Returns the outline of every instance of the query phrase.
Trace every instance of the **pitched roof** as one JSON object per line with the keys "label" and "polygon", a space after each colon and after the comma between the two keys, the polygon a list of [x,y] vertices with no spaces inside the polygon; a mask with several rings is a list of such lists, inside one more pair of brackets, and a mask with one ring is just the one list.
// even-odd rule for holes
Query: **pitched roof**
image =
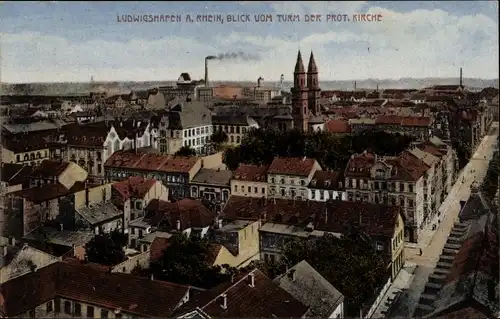
{"label": "pitched roof", "polygon": [[318,189],[339,190],[343,188],[340,183],[344,183],[343,176],[343,172],[337,171],[321,171],[317,170],[314,174],[309,185],[309,188]]}
{"label": "pitched roof", "polygon": [[3,163],[2,161],[1,166],[1,172],[0,177],[2,181],[11,184],[11,180],[13,180],[16,175],[22,170],[24,166],[21,164],[7,163]]}
{"label": "pitched roof", "polygon": [[255,165],[249,165],[241,164],[236,170],[233,175],[234,180],[244,181],[261,182],[267,182],[266,176],[268,169],[269,165],[263,165],[259,166]]}
{"label": "pitched roof", "polygon": [[397,225],[398,216],[402,216],[403,212],[400,206],[390,206],[377,204],[342,201],[334,201],[328,203],[326,210],[321,214],[319,214],[315,227],[316,230],[337,233],[343,233],[348,225],[357,226],[367,234],[371,236],[382,236],[392,238]]}
{"label": "pitched roof", "polygon": [[331,133],[349,133],[351,130],[348,121],[345,120],[334,119],[327,121],[325,124],[325,129]]}
{"label": "pitched roof", "polygon": [[177,221],[180,221],[181,231],[193,227],[198,228],[202,228],[213,225],[216,217],[216,214],[210,210],[200,202],[195,200],[185,198],[179,201],[172,203],[156,199],[151,200],[146,208],[147,214],[146,216],[150,221],[152,225],[157,225],[161,223],[167,223],[169,227],[175,230],[177,226]]}
{"label": "pitched roof", "polygon": [[304,176],[308,176],[312,171],[317,160],[311,158],[303,157],[275,157],[268,170],[268,174],[280,174],[287,175]]}
{"label": "pitched roof", "polygon": [[370,177],[370,171],[371,167],[375,164],[376,160],[376,155],[367,151],[365,151],[360,154],[353,154],[350,159],[346,167],[344,175],[347,177]]}
{"label": "pitched roof", "polygon": [[30,178],[38,178],[42,179],[53,178],[59,177],[68,167],[71,163],[57,160],[43,160],[40,165],[36,166],[31,174]]}
{"label": "pitched roof", "polygon": [[[199,300],[193,300],[187,303],[185,309],[185,313],[195,308],[199,308],[205,313],[212,317],[227,317],[231,318],[246,317],[275,317],[279,318],[296,317],[301,317],[308,311],[308,307],[301,303],[266,276],[260,270],[256,269],[232,283],[224,284],[209,291],[200,294]],[[226,308],[222,307],[223,303],[223,299],[222,295],[226,297]],[[250,285],[252,275],[254,286]]]}
{"label": "pitched roof", "polygon": [[185,157],[164,155],[128,150],[122,150],[114,153],[104,164],[105,167],[114,168],[148,171],[176,172],[187,173],[192,169],[199,159],[198,157]]}
{"label": "pitched roof", "polygon": [[163,255],[164,250],[171,244],[169,244],[169,240],[168,238],[160,237],[156,237],[151,244],[149,248],[150,252],[150,261],[155,261],[160,259]]}
{"label": "pitched roof", "polygon": [[122,196],[118,199],[120,203],[122,203],[131,198],[143,198],[156,183],[157,181],[154,179],[146,179],[141,176],[132,176],[127,179],[113,184],[112,188],[118,192]]}
{"label": "pitched roof", "polygon": [[75,211],[80,215],[92,225],[96,225],[107,221],[115,219],[123,215],[123,211],[119,210],[114,204],[108,201],[102,202],[92,203],[88,206],[79,207]]}
{"label": "pitched roof", "polygon": [[123,312],[141,316],[170,317],[189,290],[189,287],[161,281],[152,280],[121,273],[106,273],[84,265],[61,261],[7,282],[1,286],[1,292],[2,300],[1,309],[8,317],[20,315],[58,296],[73,300],[96,305],[109,309],[121,309]]}
{"label": "pitched roof", "polygon": [[13,134],[6,136],[2,133],[2,146],[7,149],[15,153],[34,151],[40,150],[48,148],[54,144],[57,139],[55,130],[47,130],[45,131],[31,131],[23,133]]}
{"label": "pitched roof", "polygon": [[328,318],[344,300],[344,296],[322,276],[309,264],[304,260],[295,265],[282,275],[274,279],[274,282],[278,283],[280,287],[286,291],[298,300],[309,307],[308,317]]}
{"label": "pitched roof", "polygon": [[76,182],[72,188],[68,189],[63,185],[59,183],[42,184],[41,186],[29,188],[10,193],[9,196],[18,196],[30,201],[34,203],[39,203],[53,199],[63,197],[85,189],[85,184],[81,182]]}
{"label": "pitched roof", "polygon": [[196,175],[192,179],[191,183],[206,184],[212,185],[229,186],[232,175],[232,171],[227,170],[213,169],[201,168]]}

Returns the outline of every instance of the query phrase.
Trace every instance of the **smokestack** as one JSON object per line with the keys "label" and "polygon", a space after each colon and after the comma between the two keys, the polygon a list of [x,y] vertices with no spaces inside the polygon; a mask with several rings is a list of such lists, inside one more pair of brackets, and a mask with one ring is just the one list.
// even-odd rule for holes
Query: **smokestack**
{"label": "smokestack", "polygon": [[209,57],[205,58],[205,75],[204,77],[205,87],[209,87],[208,78],[208,61]]}
{"label": "smokestack", "polygon": [[87,184],[87,181],[85,184],[85,204],[88,208],[89,204],[89,188]]}
{"label": "smokestack", "polygon": [[357,88],[357,83],[358,82],[354,81],[354,90],[358,89]]}
{"label": "smokestack", "polygon": [[462,69],[463,68],[460,68],[460,87],[464,86],[463,85]]}

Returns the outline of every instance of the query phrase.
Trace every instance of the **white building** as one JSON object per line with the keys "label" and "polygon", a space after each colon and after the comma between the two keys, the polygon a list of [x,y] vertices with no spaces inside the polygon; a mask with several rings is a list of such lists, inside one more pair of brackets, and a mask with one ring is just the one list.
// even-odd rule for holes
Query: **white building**
{"label": "white building", "polygon": [[343,175],[341,172],[331,171],[323,171],[319,170],[315,172],[315,173],[309,185],[309,194],[308,199],[316,201],[340,200],[347,200],[347,195],[343,186]]}

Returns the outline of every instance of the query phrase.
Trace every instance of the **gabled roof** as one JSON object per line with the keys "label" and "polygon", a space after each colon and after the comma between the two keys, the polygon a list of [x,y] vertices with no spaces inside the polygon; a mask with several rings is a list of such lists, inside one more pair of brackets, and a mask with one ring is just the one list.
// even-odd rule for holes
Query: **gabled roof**
{"label": "gabled roof", "polygon": [[189,291],[189,287],[151,279],[138,277],[122,273],[106,273],[84,265],[61,261],[7,282],[1,286],[1,311],[9,317],[18,316],[58,296],[69,299],[99,306],[108,309],[118,309],[127,314],[149,317],[170,317]]}
{"label": "gabled roof", "polygon": [[295,298],[310,308],[307,317],[328,318],[344,300],[344,296],[340,292],[309,264],[305,260],[300,262],[291,268],[285,273],[273,280],[283,289]]}

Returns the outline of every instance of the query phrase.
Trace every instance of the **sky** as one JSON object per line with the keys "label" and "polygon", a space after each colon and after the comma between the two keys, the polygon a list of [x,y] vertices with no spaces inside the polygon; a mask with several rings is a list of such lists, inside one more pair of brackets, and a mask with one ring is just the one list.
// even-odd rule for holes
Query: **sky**
{"label": "sky", "polygon": [[[285,2],[129,2],[3,2],[0,14],[1,81],[12,83],[49,82],[88,82],[93,77],[95,81],[165,81],[177,79],[182,72],[188,72],[194,80],[204,78],[204,56],[240,52],[248,58],[233,58],[209,61],[209,79],[217,81],[256,81],[259,76],[268,81],[279,81],[282,73],[286,82],[292,80],[297,51],[301,50],[306,65],[313,50],[321,80],[382,79],[441,77],[457,77],[462,66],[464,77],[490,79],[498,78],[499,68],[498,29],[498,1],[427,1]],[[182,22],[123,22],[127,15],[135,17],[149,15],[180,15]],[[197,15],[221,15],[223,22],[196,22]],[[354,14],[378,15],[380,21],[354,21]],[[250,21],[228,22],[228,16],[248,15]],[[298,15],[300,21],[278,21],[278,15]],[[254,15],[271,15],[272,21],[256,23]],[[348,21],[326,21],[328,16],[347,15]],[[305,22],[305,16],[321,14],[321,21]],[[193,21],[187,21],[188,14]]]}

